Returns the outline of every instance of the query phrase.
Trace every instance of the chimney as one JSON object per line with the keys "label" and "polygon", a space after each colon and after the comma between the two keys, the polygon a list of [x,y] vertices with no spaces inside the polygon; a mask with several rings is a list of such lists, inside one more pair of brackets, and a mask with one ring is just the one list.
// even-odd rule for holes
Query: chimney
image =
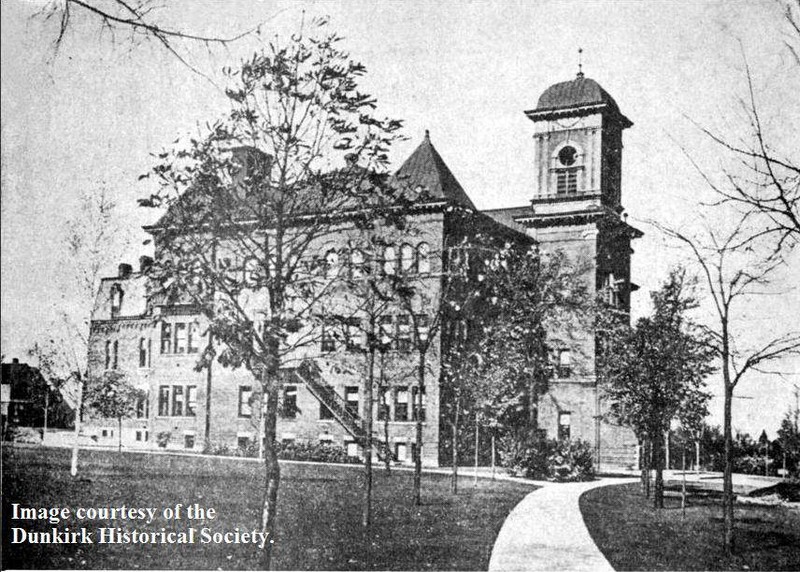
{"label": "chimney", "polygon": [[144,274],[149,271],[153,264],[153,258],[149,256],[141,256],[139,259],[140,273]]}
{"label": "chimney", "polygon": [[15,358],[12,359],[12,364],[17,365],[19,364],[19,359],[15,357]]}
{"label": "chimney", "polygon": [[118,277],[121,279],[126,279],[131,275],[132,271],[132,265],[125,263],[121,263],[118,267]]}

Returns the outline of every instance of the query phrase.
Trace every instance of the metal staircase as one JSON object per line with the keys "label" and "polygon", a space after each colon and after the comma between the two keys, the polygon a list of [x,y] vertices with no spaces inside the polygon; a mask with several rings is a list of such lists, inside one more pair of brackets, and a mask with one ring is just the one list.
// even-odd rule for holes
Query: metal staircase
{"label": "metal staircase", "polygon": [[[347,402],[323,379],[318,365],[312,360],[308,359],[304,361],[292,372],[299,382],[303,383],[318,400],[329,409],[336,420],[356,441],[362,448],[366,448],[368,434],[365,428],[364,420],[348,406]],[[377,453],[379,459],[394,458],[390,446],[385,442],[373,436],[372,445]]]}

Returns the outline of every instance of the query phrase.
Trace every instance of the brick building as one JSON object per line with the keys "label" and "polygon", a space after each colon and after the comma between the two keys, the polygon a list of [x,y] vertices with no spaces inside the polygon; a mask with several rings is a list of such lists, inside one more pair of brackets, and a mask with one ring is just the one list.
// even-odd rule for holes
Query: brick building
{"label": "brick building", "polygon": [[[634,286],[630,280],[630,241],[640,233],[625,223],[620,202],[622,131],[632,125],[598,83],[579,74],[577,79],[548,87],[534,109],[525,113],[533,122],[537,187],[530,205],[479,213],[427,136],[396,173],[413,188],[424,190],[413,210],[413,236],[391,231],[381,265],[416,274],[435,304],[441,295],[441,264],[446,264],[448,249],[474,231],[503,241],[538,242],[542,248],[557,248],[588,262],[587,277],[610,302],[627,311]],[[127,264],[120,265],[118,275],[104,279],[94,310],[91,328],[89,362],[93,374],[110,369],[124,370],[133,383],[147,390],[148,397],[123,427],[123,442],[129,446],[200,450],[207,441],[234,449],[259,441],[257,401],[258,384],[244,368],[233,369],[214,364],[198,370],[195,365],[207,342],[203,320],[189,305],[153,295],[148,286],[148,269],[153,260],[143,257],[136,272]],[[313,361],[315,368],[296,368],[283,384],[277,438],[290,441],[328,441],[344,446],[353,454],[359,453],[363,435],[360,367],[349,367],[341,358],[351,341],[326,338],[323,331],[318,343],[304,349],[300,358]],[[636,441],[630,431],[604,423],[595,370],[595,333],[549,332],[550,345],[557,350],[557,375],[539,406],[538,424],[552,436],[583,439],[595,444],[601,469],[636,464]],[[408,318],[400,313],[382,319],[381,327],[393,341],[379,375],[390,380],[389,389],[376,396],[375,435],[383,437],[383,420],[388,418],[389,448],[400,463],[414,459],[414,422],[417,414],[424,418],[422,461],[431,466],[439,463],[441,444],[440,357],[447,349],[437,335],[428,359],[429,383],[425,386],[423,411],[413,406],[416,388],[414,379],[403,374],[415,358],[408,351]],[[355,232],[346,216],[334,223],[326,239],[313,246],[331,267],[353,261],[353,252],[345,252]],[[116,442],[113,422],[101,432],[112,443]],[[159,230],[151,228],[157,243]]]}

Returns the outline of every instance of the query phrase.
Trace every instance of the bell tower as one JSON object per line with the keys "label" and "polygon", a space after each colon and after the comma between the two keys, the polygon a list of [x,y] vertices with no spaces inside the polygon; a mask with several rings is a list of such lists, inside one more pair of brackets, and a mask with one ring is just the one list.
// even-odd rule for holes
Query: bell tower
{"label": "bell tower", "polygon": [[[622,312],[630,312],[630,293],[638,288],[630,279],[631,242],[642,233],[627,224],[621,199],[622,133],[633,124],[620,110],[613,98],[595,81],[585,77],[581,70],[575,79],[550,86],[542,94],[535,108],[524,112],[533,124],[535,184],[530,208],[514,217],[537,241],[543,252],[562,252],[579,268],[583,269],[589,295],[599,296]],[[556,372],[546,395],[540,398],[538,406],[539,426],[551,436],[567,436],[588,441],[595,446],[595,466],[601,470],[636,467],[637,461],[637,442],[631,430],[607,422],[596,370],[597,339],[593,325],[548,331],[548,345]]]}

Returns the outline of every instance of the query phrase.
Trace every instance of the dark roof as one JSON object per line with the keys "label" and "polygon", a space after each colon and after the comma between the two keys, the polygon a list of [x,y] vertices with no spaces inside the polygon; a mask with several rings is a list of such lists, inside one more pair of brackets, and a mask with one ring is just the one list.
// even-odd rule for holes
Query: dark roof
{"label": "dark roof", "polygon": [[593,79],[580,76],[573,80],[557,83],[547,88],[540,97],[536,109],[539,110],[580,106],[605,103],[618,110],[617,104],[611,96]]}
{"label": "dark roof", "polygon": [[425,137],[420,145],[403,164],[397,172],[395,176],[401,183],[413,189],[420,186],[425,191],[428,197],[448,201],[475,210],[475,206],[430,141],[429,133],[426,131]]}
{"label": "dark roof", "polygon": [[533,211],[530,205],[524,205],[524,206],[495,209],[480,211],[484,214],[490,217],[499,223],[518,231],[525,232],[525,227],[517,221],[518,218],[532,215]]}
{"label": "dark roof", "polygon": [[632,122],[622,114],[615,100],[593,79],[584,77],[582,73],[578,75],[575,79],[554,84],[547,88],[539,98],[536,108],[525,112],[528,117],[535,120],[539,118],[545,119],[555,114],[560,116],[564,111],[588,108],[597,109],[619,120],[624,128],[632,126]]}

